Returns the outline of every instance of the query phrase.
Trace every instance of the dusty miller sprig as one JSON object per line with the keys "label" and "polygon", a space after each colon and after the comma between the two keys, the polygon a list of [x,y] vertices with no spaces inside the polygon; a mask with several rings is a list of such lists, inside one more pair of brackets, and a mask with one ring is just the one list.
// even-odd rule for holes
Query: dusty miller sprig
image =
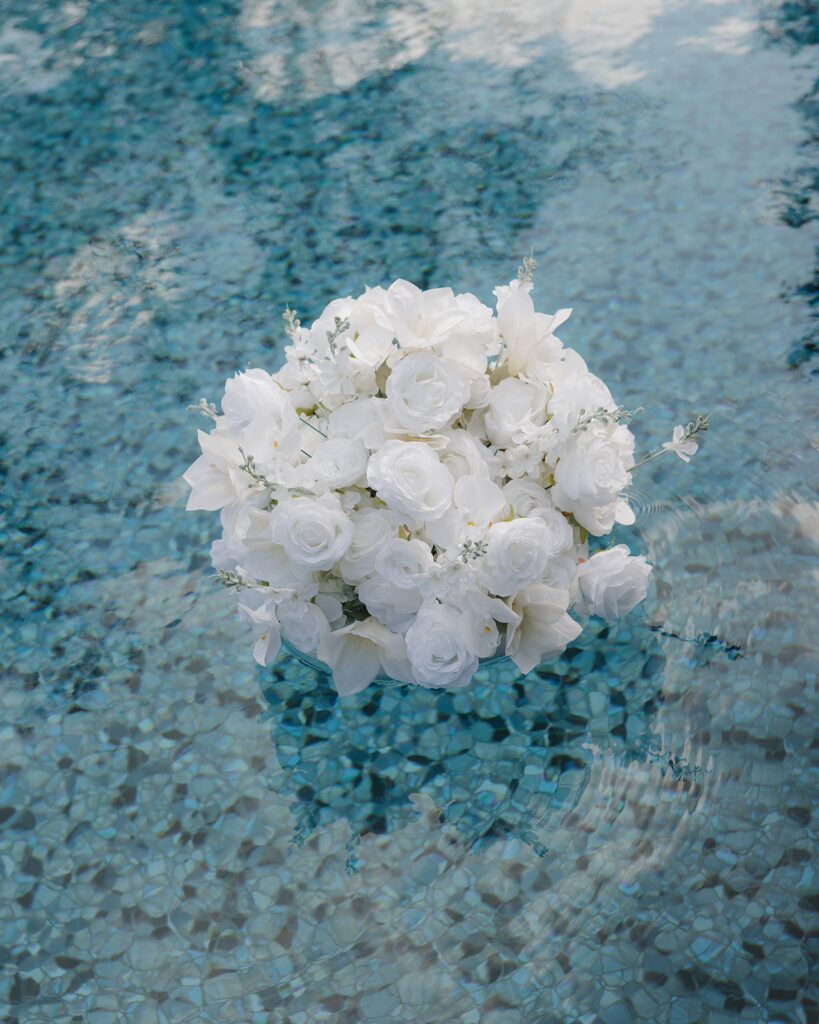
{"label": "dusty miller sprig", "polygon": [[208,402],[203,396],[197,404],[192,404],[187,406],[188,411],[198,411],[215,421],[218,419],[219,415],[217,408],[215,404]]}
{"label": "dusty miller sprig", "polygon": [[336,353],[336,341],[340,335],[346,331],[350,330],[351,325],[349,319],[336,316],[334,319],[335,327],[333,331],[327,331],[327,338],[328,344],[333,355]]}
{"label": "dusty miller sprig", "polygon": [[537,266],[537,261],[531,253],[529,256],[524,256],[522,265],[518,269],[518,280],[522,283],[529,283],[533,281],[533,273]]}
{"label": "dusty miller sprig", "polygon": [[277,485],[269,479],[257,469],[255,462],[254,457],[245,453],[240,446],[238,450],[244,459],[239,468],[245,472],[255,481],[268,489],[275,490]]}
{"label": "dusty miller sprig", "polygon": [[622,406],[617,406],[612,410],[601,406],[592,412],[588,412],[584,409],[580,410],[581,416],[573,428],[573,432],[583,432],[595,421],[602,422],[629,423],[640,412],[644,411],[643,407],[639,407],[633,410],[627,410]]}
{"label": "dusty miller sprig", "polygon": [[219,569],[213,578],[218,579],[221,584],[227,588],[239,591],[250,587],[251,583],[234,570]]}
{"label": "dusty miller sprig", "polygon": [[287,306],[282,316],[285,321],[285,332],[291,340],[295,342],[298,338],[298,333],[301,325],[295,311]]}
{"label": "dusty miller sprig", "polygon": [[459,551],[459,557],[464,564],[467,564],[470,560],[482,557],[487,552],[487,542],[480,540],[476,541],[470,540],[466,540]]}

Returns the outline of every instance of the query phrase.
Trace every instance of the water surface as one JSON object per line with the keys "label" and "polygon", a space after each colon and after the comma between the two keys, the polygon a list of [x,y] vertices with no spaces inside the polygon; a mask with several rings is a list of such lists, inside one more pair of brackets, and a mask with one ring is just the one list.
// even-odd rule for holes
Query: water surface
{"label": "water surface", "polygon": [[[817,1021],[816,646],[817,433],[815,408],[816,12],[809,3],[762,7],[744,0],[543,0],[527,5],[477,3],[63,2],[8,0],[0,14],[2,589],[0,723],[0,1003],[7,1022],[120,1022],[582,1024]],[[640,519],[630,541],[656,564],[648,600],[621,624],[591,626],[562,657],[527,676],[496,670],[455,695],[379,685],[340,703],[326,683],[285,658],[270,671],[255,669],[229,599],[207,575],[215,516],[185,513],[181,473],[196,455],[194,402],[219,398],[225,377],[248,365],[277,365],[287,302],[309,322],[329,299],[403,276],[425,287],[451,285],[487,300],[531,249],[537,256],[536,307],[575,307],[563,334],[627,408],[646,407],[633,429],[647,448],[702,410],[713,414],[706,445],[692,463],[653,461],[636,480]]]}

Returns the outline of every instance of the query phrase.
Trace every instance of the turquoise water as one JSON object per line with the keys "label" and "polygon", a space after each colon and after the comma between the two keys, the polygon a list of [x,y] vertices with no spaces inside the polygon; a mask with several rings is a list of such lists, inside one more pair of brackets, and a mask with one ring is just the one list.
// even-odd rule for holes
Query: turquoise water
{"label": "turquoise water", "polygon": [[[3,617],[0,626],[0,1019],[7,1024],[153,1022],[476,1024],[816,1022],[819,879],[816,870],[816,481],[816,7],[810,3],[762,6],[741,0],[538,0],[534,4],[186,2],[6,2],[0,11],[0,402]],[[627,408],[646,407],[633,429],[646,448],[701,410],[713,413],[706,444],[689,467],[671,458],[646,465],[637,482],[638,525],[627,538],[656,565],[648,600],[618,625],[592,625],[564,655],[524,678],[504,667],[451,695],[380,684],[340,703],[325,682],[289,659],[258,670],[228,597],[207,574],[216,516],[186,513],[182,472],[196,455],[197,415],[186,408],[245,365],[277,365],[287,302],[308,322],[330,298],[401,277],[490,296],[531,249],[537,255],[536,308],[575,307],[562,334]]]}

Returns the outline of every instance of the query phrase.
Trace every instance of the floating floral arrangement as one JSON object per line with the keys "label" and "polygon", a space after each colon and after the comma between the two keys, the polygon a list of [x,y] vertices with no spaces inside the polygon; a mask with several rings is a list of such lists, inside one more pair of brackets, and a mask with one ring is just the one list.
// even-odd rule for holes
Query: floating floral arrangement
{"label": "floating floral arrangement", "polygon": [[211,433],[199,432],[202,454],[184,475],[191,488],[188,510],[221,510],[222,536],[211,548],[211,559],[223,584],[237,592],[240,614],[254,631],[253,656],[264,666],[277,656],[282,641],[327,665],[342,696],[361,690],[379,675],[432,688],[466,686],[482,659],[505,654],[525,673],[565,648],[583,628],[570,613],[618,618],[645,597],[651,566],[622,543],[590,554],[589,541],[635,519],[626,496],[633,469],[668,450],[688,460],[708,419],[674,429],[673,440],[636,462],[629,413],[615,403],[607,387],[555,333],[572,312],[536,313],[531,295],[534,260],[526,260],[515,281],[495,289],[495,313],[471,294],[455,294],[448,287],[423,291],[405,280],[331,302],[308,330],[287,309],[285,363],[275,373],[251,368],[227,380],[220,413],[203,399],[197,407],[215,421]]}

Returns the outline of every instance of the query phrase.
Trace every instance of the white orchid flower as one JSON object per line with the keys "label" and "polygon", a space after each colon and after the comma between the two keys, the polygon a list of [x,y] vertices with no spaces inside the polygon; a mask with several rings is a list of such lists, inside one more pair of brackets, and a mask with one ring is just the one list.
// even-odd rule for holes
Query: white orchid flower
{"label": "white orchid flower", "polygon": [[699,446],[697,442],[691,439],[686,439],[686,432],[683,425],[676,425],[673,430],[672,441],[662,443],[662,449],[675,452],[684,462],[690,462],[690,456],[697,452]]}

